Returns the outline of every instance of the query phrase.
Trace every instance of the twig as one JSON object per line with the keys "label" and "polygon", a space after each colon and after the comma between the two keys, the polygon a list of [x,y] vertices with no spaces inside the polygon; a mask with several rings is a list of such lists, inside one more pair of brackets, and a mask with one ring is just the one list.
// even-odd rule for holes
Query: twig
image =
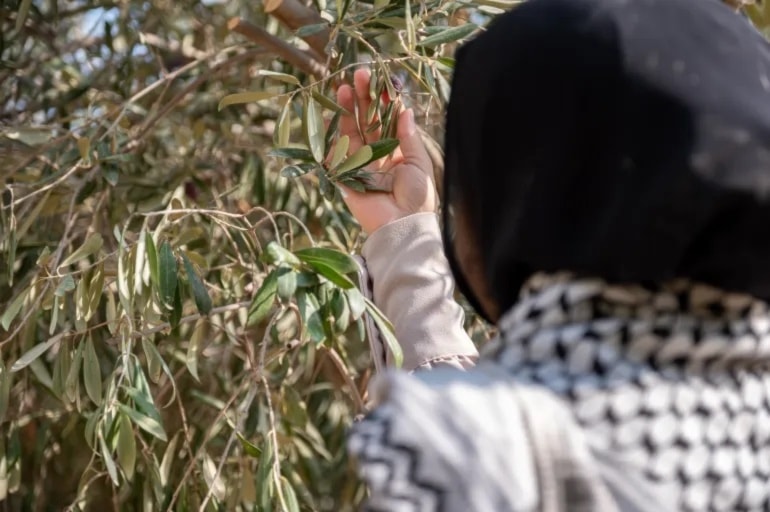
{"label": "twig", "polygon": [[203,452],[214,431],[215,427],[219,421],[226,415],[227,411],[232,405],[241,393],[240,387],[228,400],[212,422],[203,440],[195,454],[191,456],[191,460],[187,467],[174,492],[171,501],[166,510],[174,510],[173,506],[176,502],[182,489],[196,464],[196,461]]}
{"label": "twig", "polygon": [[205,512],[207,506],[210,499],[213,494],[216,481],[222,471],[224,465],[227,460],[228,455],[236,436],[236,430],[233,429],[227,443],[221,456],[221,459],[215,473],[212,478],[212,482],[202,503],[199,508],[199,512]]}
{"label": "twig", "polygon": [[349,388],[358,411],[356,412],[361,412],[365,410],[366,406],[361,396],[355,383],[348,372],[344,362],[339,355],[334,349],[323,346],[321,346],[324,352],[332,361]]}
{"label": "twig", "polygon": [[[250,302],[241,302],[210,309],[209,315],[238,310],[244,308],[249,307]],[[140,338],[149,336],[156,333],[164,330],[170,328],[170,323],[166,322],[164,323],[144,331],[133,332],[131,336]],[[180,319],[179,323],[187,323],[196,321],[204,315],[198,314],[192,314],[194,315],[189,315]]]}
{"label": "twig", "polygon": [[40,188],[22,197],[15,200],[13,204],[17,205],[29,199],[54,188],[66,180],[78,170],[82,168],[82,160],[78,160],[72,167],[55,180],[47,185]]}
{"label": "twig", "polygon": [[278,449],[278,442],[276,429],[275,416],[272,403],[269,384],[265,376],[265,368],[267,348],[272,328],[286,310],[286,306],[282,308],[274,314],[266,327],[261,341],[259,358],[255,365],[253,358],[253,352],[250,346],[246,345],[245,348],[249,359],[250,365],[256,381],[261,383],[264,388],[268,414],[268,420],[270,427],[268,435],[271,440],[273,452],[273,476],[277,494],[281,508],[285,512],[287,509],[285,500],[280,483],[281,468]]}
{"label": "twig", "polygon": [[206,81],[211,79],[216,73],[228,68],[233,65],[239,63],[252,57],[265,54],[265,50],[253,50],[238,55],[216,65],[205,73],[195,79],[169,101],[165,103],[163,107],[144,123],[139,133],[132,142],[136,143],[145,136],[152,127],[190,93],[195,90]]}
{"label": "twig", "polygon": [[251,41],[261,45],[274,52],[279,56],[291,64],[307,73],[324,79],[329,73],[328,69],[311,55],[274,36],[265,30],[246,21],[236,17],[230,19],[227,23],[228,30],[241,34]]}
{"label": "twig", "polygon": [[[229,53],[238,47],[230,47],[220,51],[209,54],[205,57],[193,61],[162,77],[138,92],[131,97],[119,108],[120,112],[113,122],[102,135],[99,140],[103,140],[111,133],[121,120],[130,106],[157,88],[171,81],[193,69],[209,59]],[[109,114],[114,114],[114,111]]]}

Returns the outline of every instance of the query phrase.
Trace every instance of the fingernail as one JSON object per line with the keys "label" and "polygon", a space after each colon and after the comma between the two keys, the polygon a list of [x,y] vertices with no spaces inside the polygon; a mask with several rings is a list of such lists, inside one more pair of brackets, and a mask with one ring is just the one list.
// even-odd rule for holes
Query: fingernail
{"label": "fingernail", "polygon": [[405,129],[408,136],[414,135],[416,131],[416,126],[414,117],[414,113],[412,109],[407,109],[402,115],[406,115],[405,124]]}

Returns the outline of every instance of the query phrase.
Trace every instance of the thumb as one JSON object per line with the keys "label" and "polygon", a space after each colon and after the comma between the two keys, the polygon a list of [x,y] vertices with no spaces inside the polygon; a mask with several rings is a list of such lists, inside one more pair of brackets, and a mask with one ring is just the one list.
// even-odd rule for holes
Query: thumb
{"label": "thumb", "polygon": [[413,109],[408,109],[400,113],[398,120],[397,135],[400,145],[400,149],[404,159],[404,163],[412,165],[418,168],[425,173],[432,176],[432,163],[416,126]]}

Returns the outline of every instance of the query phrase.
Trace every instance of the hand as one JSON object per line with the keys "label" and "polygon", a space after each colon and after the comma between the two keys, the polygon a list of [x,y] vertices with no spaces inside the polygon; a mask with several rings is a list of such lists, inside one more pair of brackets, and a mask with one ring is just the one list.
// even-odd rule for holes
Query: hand
{"label": "hand", "polygon": [[[400,144],[391,156],[369,165],[366,169],[372,172],[378,186],[388,192],[358,192],[340,184],[343,198],[351,212],[368,234],[389,223],[415,213],[436,211],[437,196],[433,178],[432,163],[416,127],[413,111],[402,108],[398,115],[397,134]],[[379,140],[381,133],[379,129],[367,133],[368,125],[365,118],[371,103],[369,92],[370,73],[368,69],[359,69],[354,74],[354,89],[347,85],[340,86],[337,92],[338,103],[349,112],[355,112],[354,101],[358,104],[360,132],[355,119],[350,115],[343,116],[340,121],[340,134],[350,138],[348,154],[352,154],[364,145]]]}

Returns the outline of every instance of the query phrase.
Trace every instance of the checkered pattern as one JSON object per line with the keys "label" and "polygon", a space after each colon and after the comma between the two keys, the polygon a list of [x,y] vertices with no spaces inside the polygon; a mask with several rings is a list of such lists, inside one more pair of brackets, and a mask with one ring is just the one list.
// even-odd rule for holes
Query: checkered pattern
{"label": "checkered pattern", "polygon": [[678,489],[679,509],[695,511],[770,510],[770,375],[767,371],[770,360],[770,315],[767,305],[743,295],[725,293],[710,287],[679,281],[655,288],[611,286],[599,280],[574,280],[569,275],[537,276],[530,280],[518,305],[501,321],[502,336],[484,354],[505,368],[516,381],[543,385],[565,399],[594,445],[621,455],[653,481]]}
{"label": "checkered pattern", "polygon": [[[551,391],[581,427],[593,449],[619,457],[650,483],[652,489],[665,489],[680,511],[770,511],[770,312],[766,303],[681,280],[656,287],[612,286],[600,280],[578,279],[566,274],[536,276],[528,281],[516,306],[499,323],[501,335],[486,348],[480,366],[468,374],[484,374],[513,391],[533,386]],[[457,509],[447,497],[458,490],[484,486],[490,494],[504,488],[503,482],[524,489],[537,478],[529,465],[509,466],[493,486],[485,472],[502,452],[511,460],[526,453],[518,439],[528,434],[518,425],[493,414],[514,409],[498,391],[473,394],[452,389],[451,378],[444,394],[419,392],[415,382],[392,389],[381,408],[354,429],[350,445],[376,500],[375,510],[488,510],[472,500]],[[534,510],[507,495],[494,510]],[[474,426],[464,420],[481,418],[491,415]],[[436,450],[443,450],[444,458],[436,458]],[[480,428],[492,421],[493,429]]]}

